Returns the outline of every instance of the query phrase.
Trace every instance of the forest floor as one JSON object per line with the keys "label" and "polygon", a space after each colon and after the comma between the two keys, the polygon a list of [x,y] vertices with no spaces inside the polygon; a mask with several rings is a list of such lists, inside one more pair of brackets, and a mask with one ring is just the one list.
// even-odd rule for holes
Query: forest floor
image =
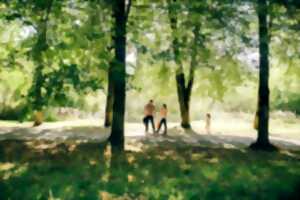
{"label": "forest floor", "polygon": [[211,135],[205,134],[203,130],[203,121],[193,121],[193,130],[185,131],[179,127],[177,123],[169,123],[168,137],[145,135],[142,123],[126,123],[126,150],[124,154],[113,155],[109,147],[105,142],[110,130],[94,124],[103,124],[96,120],[84,120],[46,123],[39,127],[31,128],[32,123],[0,122],[0,199],[20,199],[24,200],[39,199],[63,200],[80,199],[101,199],[105,200],[114,199],[245,199],[299,199],[300,183],[300,144],[298,119],[285,123],[281,123],[271,120],[271,141],[281,148],[279,152],[260,152],[249,150],[248,145],[256,139],[256,133],[251,128],[251,123],[238,117],[235,121],[214,120]]}

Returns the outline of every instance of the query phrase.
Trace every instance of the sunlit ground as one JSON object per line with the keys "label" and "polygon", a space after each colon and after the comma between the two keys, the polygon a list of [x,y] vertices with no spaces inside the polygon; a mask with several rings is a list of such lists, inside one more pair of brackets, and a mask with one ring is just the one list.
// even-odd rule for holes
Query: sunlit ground
{"label": "sunlit ground", "polygon": [[159,136],[145,135],[141,123],[126,123],[126,152],[122,155],[112,155],[109,147],[104,142],[110,130],[101,127],[102,122],[94,119],[51,123],[47,123],[37,128],[31,128],[31,123],[0,122],[0,199],[30,200],[35,199],[198,199],[299,199],[300,183],[300,137],[299,118],[272,118],[271,123],[271,141],[282,149],[278,152],[253,152],[246,147],[255,140],[256,134],[252,127],[252,116],[243,114],[233,114],[213,118],[211,135],[205,134],[203,121],[193,121],[193,131],[185,131],[178,127],[178,123],[170,123],[169,136],[165,137]]}
{"label": "sunlit ground", "polygon": [[[12,121],[0,121],[0,140],[7,139],[25,139],[29,140],[34,139],[59,140],[74,140],[105,141],[111,130],[102,127],[103,121],[100,119],[85,119],[83,120],[75,120],[56,122],[47,122],[38,127],[32,128],[32,122],[19,123]],[[253,127],[253,115],[244,113],[215,113],[212,115],[211,130],[211,135],[206,134],[204,120],[192,121],[192,130],[187,132],[180,128],[178,122],[168,122],[168,135],[171,136],[190,137],[192,142],[200,138],[212,138],[229,139],[227,138],[239,139],[248,145],[248,143],[256,139],[257,134]],[[276,115],[271,118],[270,123],[270,136],[271,140],[278,141],[288,142],[296,145],[300,145],[300,119],[294,116],[283,115],[281,116]],[[125,136],[129,139],[133,137],[145,137],[144,127],[141,122],[131,122],[125,124]],[[150,134],[152,131],[150,126],[150,128]]]}

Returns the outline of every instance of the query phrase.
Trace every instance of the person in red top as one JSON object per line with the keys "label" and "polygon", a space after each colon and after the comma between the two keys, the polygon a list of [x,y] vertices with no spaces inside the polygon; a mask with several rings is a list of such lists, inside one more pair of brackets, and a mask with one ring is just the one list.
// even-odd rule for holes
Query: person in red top
{"label": "person in red top", "polygon": [[167,109],[167,105],[165,104],[164,103],[160,110],[160,115],[161,119],[158,125],[158,129],[157,129],[156,133],[159,133],[160,130],[162,125],[164,125],[164,131],[163,135],[167,135],[167,114],[168,110]]}
{"label": "person in red top", "polygon": [[151,100],[145,105],[144,110],[144,116],[143,120],[145,127],[145,132],[148,133],[148,126],[149,122],[151,122],[153,131],[154,134],[155,132],[154,117],[155,111],[155,107],[153,103],[153,100]]}

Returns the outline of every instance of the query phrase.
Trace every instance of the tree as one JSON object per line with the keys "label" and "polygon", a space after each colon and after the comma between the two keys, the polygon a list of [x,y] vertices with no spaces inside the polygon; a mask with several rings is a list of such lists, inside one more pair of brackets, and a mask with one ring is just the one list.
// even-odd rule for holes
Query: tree
{"label": "tree", "polygon": [[115,30],[113,39],[114,43],[115,58],[112,64],[111,69],[111,75],[113,87],[113,95],[115,98],[113,102],[113,118],[112,123],[111,134],[109,140],[114,150],[124,150],[124,116],[125,112],[126,88],[126,79],[125,81],[126,73],[126,26],[128,18],[130,12],[131,2],[130,0],[126,6],[125,0],[114,0],[112,6],[113,6],[114,28]]}
{"label": "tree", "polygon": [[[27,118],[34,111],[38,112],[39,119],[35,121],[36,126],[42,122],[42,110],[47,109],[51,106],[73,106],[84,99],[84,95],[80,95],[88,91],[102,89],[102,85],[108,66],[108,62],[110,55],[106,48],[106,44],[110,42],[111,38],[110,32],[106,31],[106,27],[108,27],[107,12],[111,12],[110,6],[108,10],[108,4],[102,1],[97,4],[91,1],[87,3],[83,4],[76,1],[58,1],[52,0],[42,1],[32,0],[25,1],[14,0],[6,3],[4,17],[9,21],[16,21],[20,23],[23,29],[31,31],[29,35],[24,36],[20,42],[22,49],[16,56],[21,53],[25,56],[29,56],[28,62],[33,63],[33,73],[31,87],[24,95],[26,101],[24,115]],[[74,91],[78,94],[80,98],[74,98]],[[102,12],[94,12],[99,9]],[[31,79],[31,73],[28,77]]]}
{"label": "tree", "polygon": [[112,66],[110,63],[110,66],[108,70],[108,73],[107,78],[108,76],[107,93],[106,100],[105,115],[104,126],[106,127],[110,127],[112,123],[113,111],[114,93],[113,89],[112,74]]}
{"label": "tree", "polygon": [[[194,63],[191,65],[188,83],[187,82],[187,87],[183,68],[180,55],[179,44],[179,39],[177,35],[178,30],[177,19],[176,7],[180,5],[174,0],[173,1],[169,0],[168,2],[169,6],[169,13],[168,11],[169,16],[170,24],[172,31],[172,48],[174,56],[174,59],[177,66],[176,71],[176,83],[178,99],[180,109],[181,119],[181,126],[184,128],[191,128],[190,121],[190,113],[189,115],[190,107],[190,100],[193,82],[194,80]],[[195,55],[194,52],[193,55]]]}
{"label": "tree", "polygon": [[42,108],[43,108],[44,100],[42,96],[42,89],[44,82],[43,69],[45,64],[44,64],[42,56],[43,56],[43,52],[44,52],[48,49],[47,38],[47,28],[49,17],[53,3],[53,0],[48,0],[50,1],[46,1],[43,3],[36,3],[36,7],[40,9],[42,16],[40,16],[40,20],[38,21],[37,30],[37,34],[38,34],[36,43],[33,49],[32,50],[32,57],[36,65],[36,67],[32,84],[32,86],[30,94],[32,97],[32,105],[33,109],[36,113],[35,112],[34,126],[37,126],[41,124],[43,119]]}
{"label": "tree", "polygon": [[258,119],[258,137],[256,142],[251,145],[251,148],[258,149],[273,150],[276,148],[270,143],[269,138],[269,109],[270,105],[269,100],[270,93],[269,88],[269,45],[268,22],[267,20],[268,12],[267,0],[257,0],[258,6],[257,10],[259,27],[259,79],[258,102],[258,113],[257,111]]}
{"label": "tree", "polygon": [[[300,3],[295,0],[288,1],[276,0],[278,1],[257,0],[257,11],[259,27],[259,70],[259,80],[258,101],[258,105],[256,117],[257,117],[257,128],[258,134],[257,141],[249,146],[254,149],[269,150],[276,150],[276,147],[270,143],[269,138],[269,112],[270,104],[269,73],[269,43],[271,40],[271,34],[269,29],[273,28],[274,24],[273,25],[272,18],[283,14],[279,12],[277,13],[269,8],[277,4],[285,7],[287,13],[288,18],[292,18],[294,20],[294,16],[297,11],[300,7]],[[295,28],[293,24],[288,26],[291,31]],[[282,24],[278,24],[278,26],[285,26]],[[289,19],[285,19],[286,21]]]}
{"label": "tree", "polygon": [[[208,3],[200,2],[190,2],[186,4],[179,3],[175,0],[168,0],[168,12],[172,34],[172,47],[174,58],[176,65],[176,69],[175,73],[176,81],[177,93],[180,111],[181,119],[181,126],[184,128],[191,128],[190,119],[190,104],[192,91],[194,82],[195,70],[199,62],[198,57],[199,51],[203,52],[207,52],[203,43],[206,36],[206,34],[201,33],[201,30],[200,30],[202,22],[205,17],[209,18],[213,19],[217,18],[215,15],[216,12],[222,13],[218,10],[216,11],[212,9],[210,11],[210,6]],[[181,7],[183,7],[183,10],[188,12],[188,16],[185,22],[181,23],[181,27],[184,26],[184,30],[178,28],[178,13],[182,13]],[[185,71],[183,65],[184,62],[182,61],[183,57],[190,57],[190,62],[187,76],[185,76]],[[192,39],[188,42],[189,34],[181,34],[186,31],[191,30]],[[202,46],[202,49],[198,48]],[[204,60],[208,58],[202,58]],[[206,15],[204,17],[201,15]],[[179,37],[183,35],[182,38]]]}

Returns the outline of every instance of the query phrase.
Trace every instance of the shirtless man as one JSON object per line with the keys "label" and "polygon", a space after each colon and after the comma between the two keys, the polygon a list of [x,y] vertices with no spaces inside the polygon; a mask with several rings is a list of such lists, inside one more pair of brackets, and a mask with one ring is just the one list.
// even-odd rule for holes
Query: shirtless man
{"label": "shirtless man", "polygon": [[146,104],[144,108],[144,116],[143,121],[145,125],[145,130],[147,134],[148,132],[148,125],[149,121],[150,121],[152,125],[153,133],[155,133],[154,116],[153,118],[155,111],[155,107],[153,103],[153,100],[150,100],[149,103]]}

